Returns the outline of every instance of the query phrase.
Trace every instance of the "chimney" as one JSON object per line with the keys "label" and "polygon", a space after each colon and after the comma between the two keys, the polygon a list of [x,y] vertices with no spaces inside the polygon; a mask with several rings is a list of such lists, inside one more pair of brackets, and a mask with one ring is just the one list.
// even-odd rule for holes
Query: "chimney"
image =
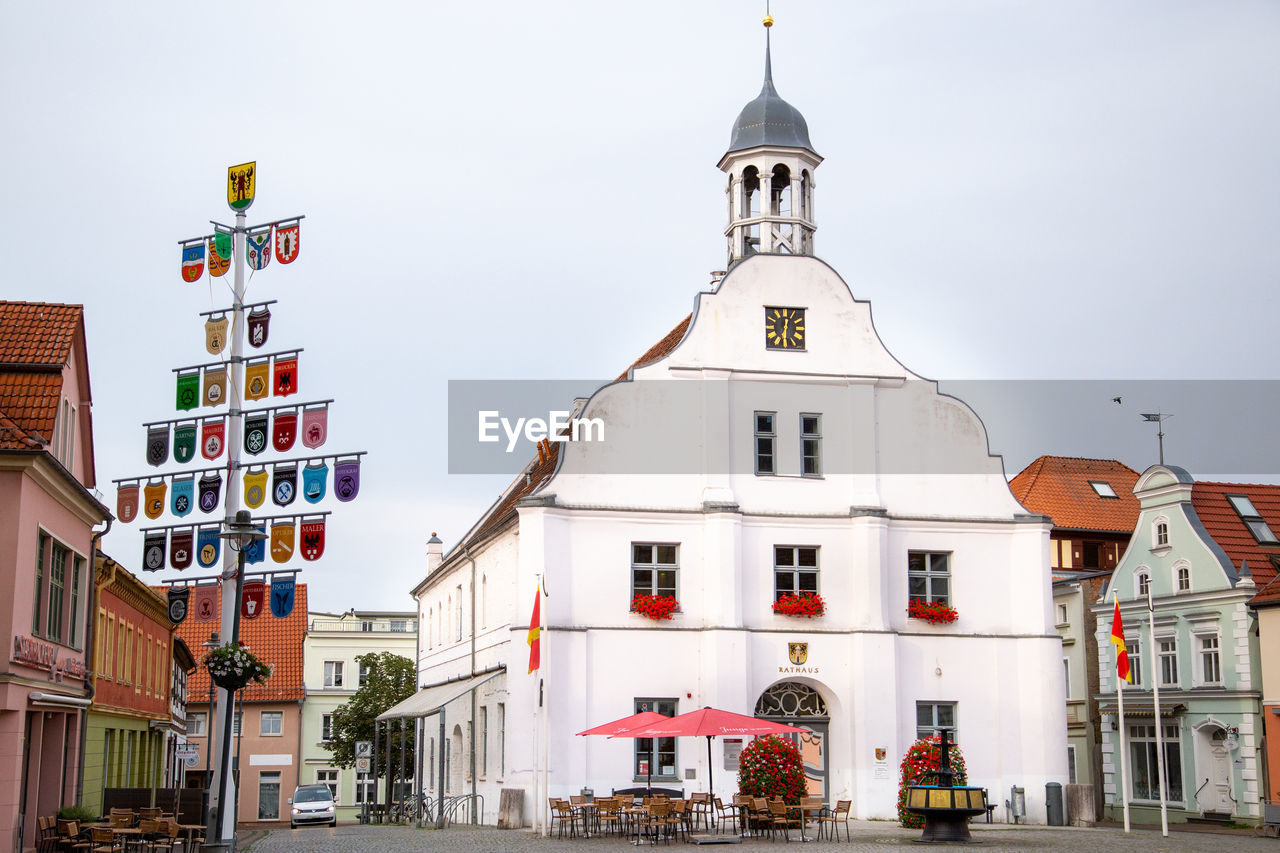
{"label": "chimney", "polygon": [[443,544],[441,539],[437,536],[436,532],[432,532],[431,537],[428,541],[427,546],[427,568],[429,574],[440,566],[443,561]]}

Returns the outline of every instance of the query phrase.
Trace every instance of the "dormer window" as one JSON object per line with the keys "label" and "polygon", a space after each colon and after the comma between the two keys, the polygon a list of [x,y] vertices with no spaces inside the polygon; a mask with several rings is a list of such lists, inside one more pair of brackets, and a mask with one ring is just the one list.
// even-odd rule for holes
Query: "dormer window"
{"label": "dormer window", "polygon": [[1110,499],[1119,499],[1117,494],[1109,483],[1104,481],[1090,481],[1090,484],[1094,490],[1100,497]]}
{"label": "dormer window", "polygon": [[1153,534],[1153,547],[1159,548],[1169,546],[1168,522],[1164,520],[1157,520],[1154,525]]}
{"label": "dormer window", "polygon": [[1270,545],[1280,544],[1280,540],[1261,516],[1248,496],[1242,495],[1226,495],[1226,497],[1254,538],[1259,544]]}

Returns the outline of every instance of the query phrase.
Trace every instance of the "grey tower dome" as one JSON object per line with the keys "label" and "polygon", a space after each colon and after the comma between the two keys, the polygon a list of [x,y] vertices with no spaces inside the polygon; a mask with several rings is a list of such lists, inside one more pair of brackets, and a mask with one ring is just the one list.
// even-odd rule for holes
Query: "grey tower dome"
{"label": "grey tower dome", "polygon": [[810,141],[806,121],[799,111],[780,97],[772,82],[770,48],[766,30],[766,54],[764,82],[759,95],[741,110],[732,129],[730,145],[726,154],[759,146],[776,146],[800,148],[816,153]]}

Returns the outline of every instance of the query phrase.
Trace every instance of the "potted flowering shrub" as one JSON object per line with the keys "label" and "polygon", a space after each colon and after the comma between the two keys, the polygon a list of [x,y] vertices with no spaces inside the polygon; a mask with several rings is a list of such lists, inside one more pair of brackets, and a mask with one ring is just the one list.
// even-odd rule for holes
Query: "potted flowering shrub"
{"label": "potted flowering shrub", "polygon": [[738,784],[740,793],[751,796],[782,800],[788,803],[798,803],[803,796],[807,795],[807,784],[802,757],[798,748],[791,739],[774,735],[755,739],[742,750],[739,757]]}
{"label": "potted flowering shrub", "polygon": [[775,614],[790,616],[812,618],[822,616],[825,612],[825,600],[816,592],[785,593],[774,602],[772,609]]}
{"label": "potted flowering shrub", "polygon": [[230,691],[242,689],[252,682],[265,683],[271,674],[271,668],[254,655],[249,648],[238,643],[229,642],[214,649],[207,654],[203,661],[216,685]]}
{"label": "potted flowering shrub", "polygon": [[949,623],[956,621],[958,614],[956,609],[940,602],[929,602],[918,599],[911,599],[907,611],[910,618],[925,620],[932,624]]}
{"label": "potted flowering shrub", "polygon": [[662,595],[637,594],[632,600],[630,610],[653,620],[658,621],[671,619],[673,613],[679,609],[678,601],[672,596]]}
{"label": "potted flowering shrub", "polygon": [[[907,789],[909,785],[917,784],[925,774],[939,769],[939,738],[935,736],[917,740],[904,757],[901,764],[901,775],[897,809],[901,826],[908,828],[922,828],[924,824],[924,816],[906,811]],[[955,744],[950,744],[950,767],[953,773],[952,786],[963,786],[967,784],[967,772],[962,753]]]}

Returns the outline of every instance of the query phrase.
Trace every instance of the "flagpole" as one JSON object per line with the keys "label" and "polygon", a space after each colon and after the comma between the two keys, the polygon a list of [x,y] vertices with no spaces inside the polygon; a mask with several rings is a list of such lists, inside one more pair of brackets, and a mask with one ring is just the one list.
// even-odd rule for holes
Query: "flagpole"
{"label": "flagpole", "polygon": [[[1119,676],[1118,665],[1115,669],[1115,675],[1117,686],[1120,738],[1120,763],[1124,832],[1130,833],[1130,822],[1126,758],[1127,746],[1124,712],[1123,687],[1124,679]],[[1113,591],[1113,603],[1118,609],[1118,594]],[[1118,663],[1118,649],[1117,651],[1117,665]]]}
{"label": "flagpole", "polygon": [[1151,650],[1153,695],[1159,781],[1162,835],[1168,837],[1168,830],[1166,787],[1166,775],[1159,689],[1160,675],[1156,668],[1157,659],[1154,630],[1154,609],[1150,581],[1147,583],[1147,599],[1149,615],[1149,633]]}
{"label": "flagpole", "polygon": [[[231,359],[230,386],[227,390],[229,413],[226,431],[223,438],[228,455],[228,469],[226,485],[224,531],[240,509],[239,476],[242,422],[244,311],[245,278],[244,235],[246,231],[246,210],[238,210],[230,243],[234,267],[233,287],[234,291],[232,328],[230,333]],[[223,554],[223,571],[221,577],[221,636],[231,643],[239,643],[236,615],[239,609],[237,593],[239,578],[236,550],[226,547]],[[224,784],[215,784],[213,790],[226,792],[227,802],[218,802],[218,840],[234,839],[237,789],[234,773]],[[219,687],[218,707],[224,719],[235,713],[226,691]],[[218,743],[219,755],[230,744]],[[217,731],[226,731],[226,725],[218,725]]]}
{"label": "flagpole", "polygon": [[542,786],[544,793],[542,805],[544,812],[544,834],[549,835],[549,827],[545,810],[549,808],[549,752],[548,748],[549,734],[549,724],[547,710],[549,695],[545,682],[545,669],[540,665],[543,660],[549,661],[549,643],[544,643],[544,632],[540,626],[549,621],[541,615],[540,599],[547,597],[541,584],[541,575],[536,589],[539,597],[540,628],[539,633],[540,646],[539,653],[539,695],[542,713],[542,724],[540,734],[540,741]]}

